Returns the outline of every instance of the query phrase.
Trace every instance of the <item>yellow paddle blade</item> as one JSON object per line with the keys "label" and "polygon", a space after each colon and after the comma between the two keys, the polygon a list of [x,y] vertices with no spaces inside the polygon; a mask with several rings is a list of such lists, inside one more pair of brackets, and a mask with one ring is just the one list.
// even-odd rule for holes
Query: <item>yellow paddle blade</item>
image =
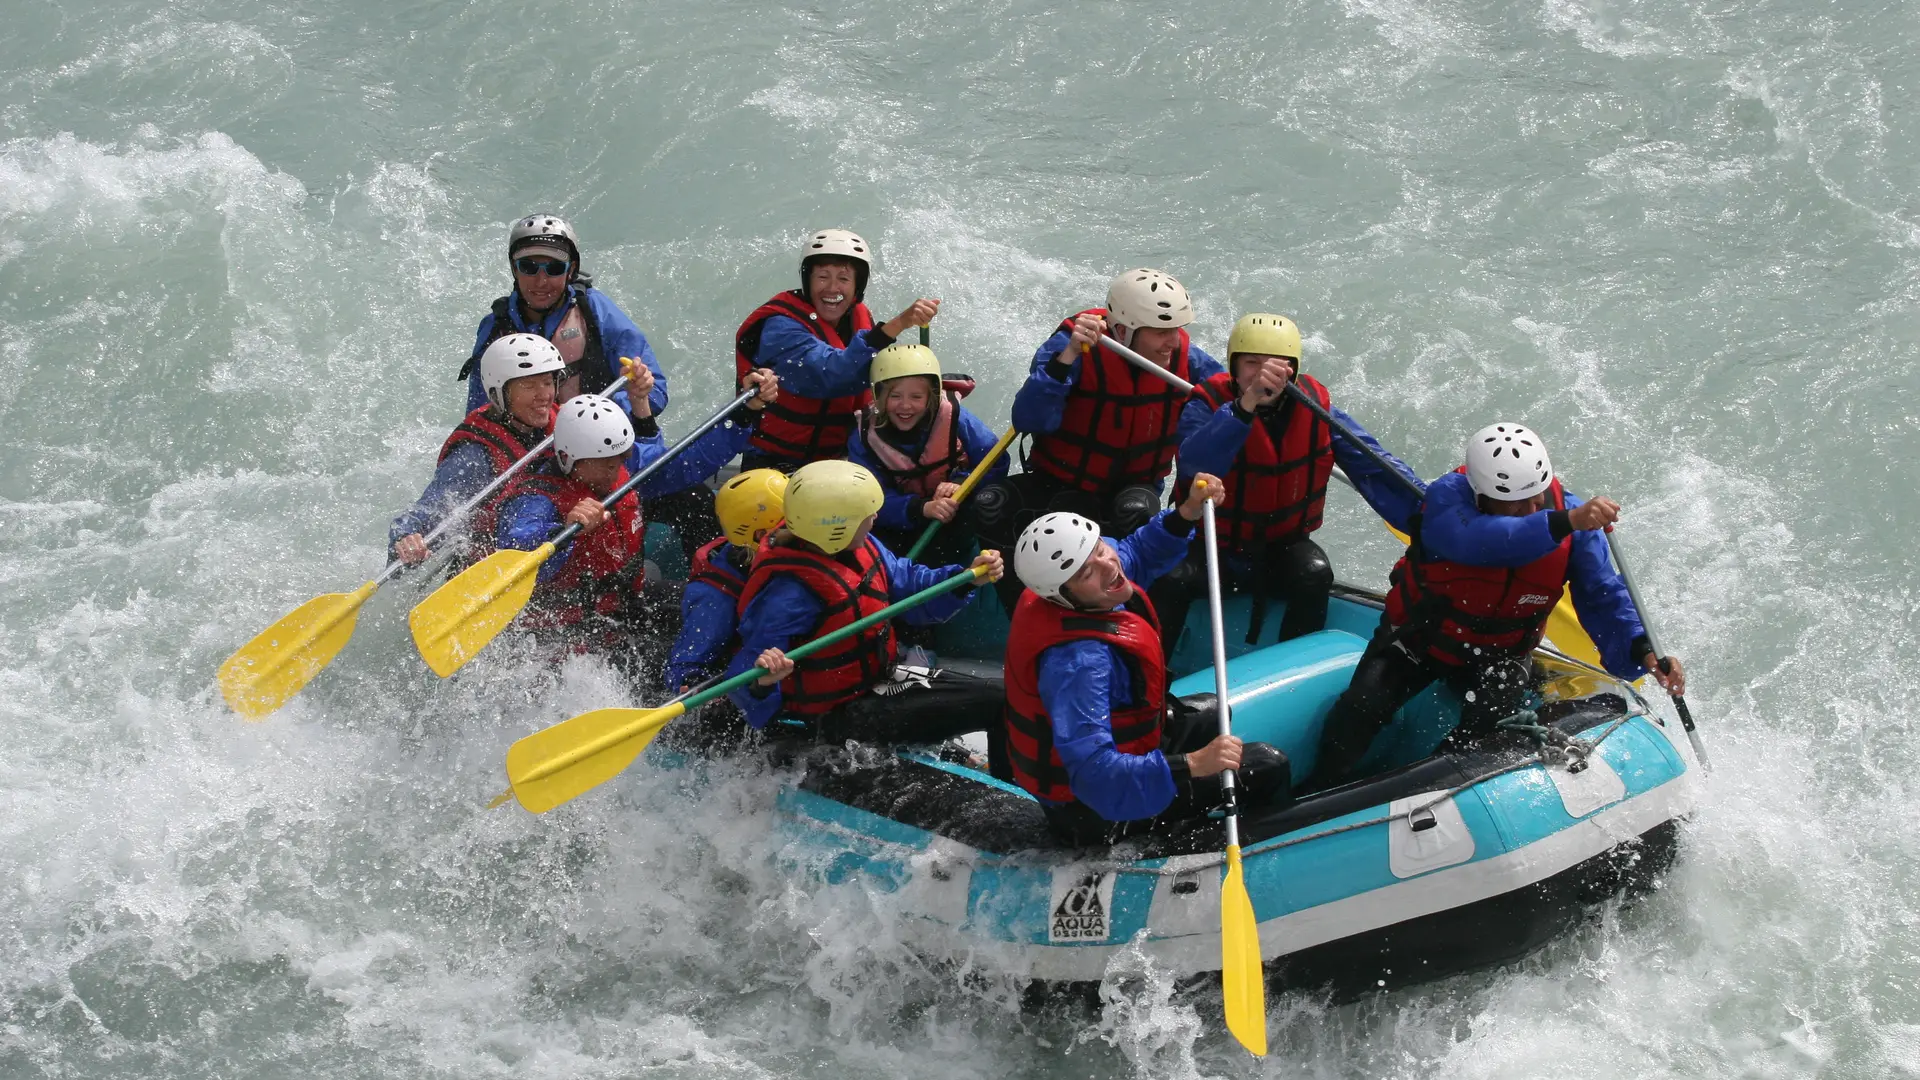
{"label": "yellow paddle blade", "polygon": [[[1545,637],[1561,652],[1595,666],[1603,666],[1596,647],[1580,622],[1572,604],[1568,588],[1563,586],[1562,593],[1553,611],[1549,614]],[[1384,521],[1388,531],[1404,544],[1409,542],[1408,536]]]}
{"label": "yellow paddle blade", "polygon": [[656,709],[608,708],[587,712],[518,740],[510,748],[505,761],[513,796],[530,812],[541,813],[570,800],[618,775],[637,757],[668,722],[686,712],[684,704],[676,702]]}
{"label": "yellow paddle blade", "polygon": [[360,607],[378,586],[370,581],[352,593],[331,593],[314,598],[280,619],[235,652],[218,668],[217,679],[224,699],[234,711],[249,720],[260,720],[280,708],[335,657],[352,635]]}
{"label": "yellow paddle blade", "polygon": [[1227,1026],[1236,1039],[1252,1054],[1263,1057],[1267,1052],[1267,1028],[1264,995],[1264,975],[1261,950],[1255,916],[1243,875],[1240,848],[1234,845],[1227,847],[1227,873],[1222,885],[1222,982]]}
{"label": "yellow paddle blade", "polygon": [[449,677],[480,651],[519,614],[531,597],[539,567],[556,551],[551,542],[531,551],[501,550],[457,575],[413,608],[408,618],[416,646],[429,667],[442,677]]}

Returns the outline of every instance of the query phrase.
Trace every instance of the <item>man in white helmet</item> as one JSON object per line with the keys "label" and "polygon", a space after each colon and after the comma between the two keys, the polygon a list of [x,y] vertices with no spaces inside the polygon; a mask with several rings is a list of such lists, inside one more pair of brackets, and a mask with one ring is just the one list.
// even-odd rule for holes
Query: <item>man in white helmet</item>
{"label": "man in white helmet", "polygon": [[1563,489],[1540,438],[1524,425],[1501,423],[1482,428],[1467,441],[1464,466],[1432,483],[1408,530],[1411,544],[1390,575],[1391,586],[1381,624],[1356,668],[1353,680],[1327,719],[1315,775],[1330,784],[1346,780],[1399,708],[1436,680],[1444,681],[1464,698],[1461,719],[1450,741],[1457,746],[1493,731],[1496,723],[1524,707],[1532,682],[1530,657],[1565,586],[1608,671],[1626,680],[1649,672],[1671,693],[1684,693],[1685,674],[1678,657],[1656,658],[1625,584],[1611,564],[1603,530],[1619,519],[1619,504],[1605,496],[1586,501]]}
{"label": "man in white helmet", "polygon": [[[444,442],[432,481],[414,505],[395,519],[390,529],[390,557],[415,566],[430,556],[424,538],[448,512],[463,504],[542,441],[552,421],[559,377],[565,366],[556,348],[538,335],[512,334],[491,343],[481,357],[479,369],[487,404],[470,412]],[[494,504],[475,510],[470,531],[481,537],[492,536]]]}
{"label": "man in white helmet", "polygon": [[[615,644],[646,611],[640,603],[644,577],[644,522],[639,498],[631,491],[609,507],[603,500],[632,474],[665,454],[666,446],[645,394],[639,395],[634,416],[606,397],[579,394],[560,407],[554,426],[554,452],[508,484],[500,504],[494,537],[498,547],[532,551],[569,523],[582,525],[582,534],[541,566],[524,622],[530,629],[578,632],[585,644]],[[751,416],[777,397],[777,381],[770,371],[754,371],[746,381],[761,392],[742,406],[743,414],[709,431],[640,486],[639,494],[682,489],[707,479],[738,454],[752,428]],[[662,626],[657,635],[670,635],[672,628]]]}
{"label": "man in white helmet", "polygon": [[1180,413],[1188,396],[1098,344],[1101,334],[1108,335],[1188,382],[1199,382],[1223,370],[1218,362],[1191,341],[1185,328],[1194,320],[1191,300],[1182,284],[1160,270],[1127,270],[1110,283],[1106,306],[1087,309],[1065,319],[1034,355],[1029,377],[1017,393],[1012,409],[1012,426],[1033,437],[1021,474],[977,492],[975,514],[982,536],[1006,544],[1034,517],[1048,510],[1070,510],[1100,522],[1106,535],[1118,539],[1139,527],[1155,512],[1178,445]]}
{"label": "man in white helmet", "polygon": [[1287,794],[1291,779],[1285,754],[1270,746],[1221,735],[1211,697],[1192,704],[1169,698],[1159,622],[1144,590],[1182,558],[1206,500],[1220,501],[1224,490],[1218,478],[1203,473],[1187,498],[1115,544],[1104,539],[1094,521],[1062,511],[1041,516],[1022,531],[1014,561],[1027,590],[1016,605],[1006,653],[1006,749],[1011,779],[1038,799],[1057,837],[1073,846],[1112,843],[1129,834],[1188,825],[1208,814],[1221,799],[1220,772],[1236,769],[1241,802],[1249,806]]}
{"label": "man in white helmet", "polygon": [[799,289],[781,292],[751,312],[736,331],[736,370],[742,376],[754,366],[772,368],[784,385],[781,400],[762,417],[750,451],[742,459],[742,469],[773,467],[789,472],[811,461],[842,458],[858,412],[872,402],[867,379],[873,355],[910,329],[927,326],[938,310],[938,299],[919,298],[886,323],[876,326],[864,300],[871,267],[870,249],[862,237],[842,228],[814,232],[803,242]]}
{"label": "man in white helmet", "polygon": [[[1002,693],[998,680],[968,679],[950,671],[897,668],[898,643],[892,622],[881,622],[836,645],[796,661],[786,655],[789,650],[833,632],[964,571],[964,566],[924,567],[895,555],[871,533],[884,497],[878,481],[867,470],[848,461],[813,462],[795,471],[782,496],[786,525],[765,540],[740,593],[739,647],[726,670],[728,677],[761,665],[768,674],[730,696],[753,729],[838,743],[850,739],[874,743],[932,742],[996,726]],[[910,624],[929,625],[951,619],[972,599],[972,588],[932,598],[899,616]],[[999,580],[1003,567],[998,551],[978,555],[971,565],[987,567],[987,581]]]}
{"label": "man in white helmet", "polygon": [[[600,393],[621,374],[621,357],[643,362],[655,377],[649,396],[653,415],[663,414],[668,402],[667,380],[644,334],[606,294],[592,287],[590,276],[583,274],[576,233],[568,222],[552,213],[535,213],[516,221],[511,227],[507,253],[513,288],[493,303],[491,312],[481,320],[472,354],[458,376],[469,381],[469,411],[488,403],[477,363],[489,344],[511,333],[531,333],[552,341],[568,368],[558,390],[561,403],[577,393]],[[629,401],[624,389],[611,396],[625,407]]]}

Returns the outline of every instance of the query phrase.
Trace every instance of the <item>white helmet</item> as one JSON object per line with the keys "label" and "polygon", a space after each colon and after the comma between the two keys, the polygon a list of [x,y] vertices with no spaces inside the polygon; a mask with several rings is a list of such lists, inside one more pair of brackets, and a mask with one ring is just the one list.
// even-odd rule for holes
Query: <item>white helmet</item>
{"label": "white helmet", "polygon": [[1130,270],[1118,276],[1110,283],[1107,301],[1108,321],[1126,326],[1130,340],[1132,331],[1146,327],[1177,328],[1190,324],[1194,318],[1191,300],[1185,288],[1171,276],[1157,270],[1141,268]]}
{"label": "white helmet", "polygon": [[566,365],[556,347],[542,336],[524,333],[507,334],[490,344],[483,353],[479,364],[482,384],[488,399],[495,408],[506,409],[504,385],[515,378],[565,370]]}
{"label": "white helmet", "polygon": [[858,235],[846,229],[825,229],[810,235],[803,244],[800,272],[802,295],[812,300],[808,273],[814,259],[828,257],[848,259],[855,263],[855,302],[863,301],[871,270],[870,246]]}
{"label": "white helmet", "polygon": [[1475,494],[1499,501],[1522,501],[1548,490],[1553,480],[1553,469],[1542,440],[1528,428],[1517,424],[1497,423],[1477,431],[1467,443],[1465,454],[1468,479]]}
{"label": "white helmet", "polygon": [[1100,542],[1101,532],[1096,523],[1080,515],[1067,512],[1055,512],[1042,515],[1023,530],[1015,548],[1014,561],[1015,573],[1023,584],[1042,598],[1064,606],[1072,606],[1060,593],[1068,580],[1083,567]]}
{"label": "white helmet", "polygon": [[570,473],[574,463],[579,460],[623,456],[634,444],[633,430],[625,411],[611,399],[595,394],[580,394],[563,404],[555,424],[553,449],[562,473]]}
{"label": "white helmet", "polygon": [[535,213],[515,222],[510,230],[508,255],[510,261],[527,249],[556,249],[566,254],[570,267],[570,276],[578,274],[580,257],[576,234],[570,224],[565,219],[550,213]]}

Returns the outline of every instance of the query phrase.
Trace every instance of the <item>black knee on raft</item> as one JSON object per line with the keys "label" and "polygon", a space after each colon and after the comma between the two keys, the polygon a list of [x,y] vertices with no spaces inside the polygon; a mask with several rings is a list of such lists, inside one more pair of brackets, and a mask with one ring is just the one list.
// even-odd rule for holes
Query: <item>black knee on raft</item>
{"label": "black knee on raft", "polygon": [[1143,486],[1130,486],[1117,493],[1112,502],[1112,509],[1106,532],[1112,538],[1124,537],[1147,523],[1160,510],[1160,495],[1151,488]]}
{"label": "black knee on raft", "polygon": [[1288,583],[1291,591],[1303,594],[1328,591],[1334,583],[1334,573],[1325,550],[1313,540],[1302,540],[1288,547],[1281,553],[1277,569],[1282,580]]}
{"label": "black knee on raft", "polygon": [[1251,742],[1243,744],[1241,765],[1235,778],[1251,802],[1286,798],[1292,786],[1290,760],[1284,752],[1265,742]]}
{"label": "black knee on raft", "polygon": [[972,521],[977,534],[991,545],[1010,550],[1017,541],[1019,530],[1024,526],[1019,520],[1022,502],[1011,486],[1003,483],[985,484],[974,492],[971,501]]}

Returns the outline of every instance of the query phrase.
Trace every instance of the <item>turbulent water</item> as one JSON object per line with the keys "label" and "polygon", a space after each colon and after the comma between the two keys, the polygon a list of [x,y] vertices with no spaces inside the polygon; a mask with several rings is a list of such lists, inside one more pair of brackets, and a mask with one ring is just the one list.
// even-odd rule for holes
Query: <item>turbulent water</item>
{"label": "turbulent water", "polygon": [[[0,77],[0,1077],[1920,1077],[1915,696],[1916,300],[1920,300],[1920,14],[1899,3],[1374,0],[1046,5],[1020,0],[746,4],[3,0]],[[609,670],[582,660],[556,673],[501,648],[452,682],[433,678],[406,643],[406,581],[373,599],[350,646],[304,695],[263,725],[241,724],[210,689],[220,659],[298,602],[372,577],[390,516],[416,494],[463,399],[453,376],[505,274],[501,239],[511,217],[550,206],[574,219],[599,282],[646,329],[672,378],[671,434],[721,403],[737,320],[791,277],[803,230],[845,224],[877,246],[872,305],[883,318],[921,294],[945,299],[934,340],[946,364],[983,378],[975,406],[998,424],[1035,344],[1128,265],[1165,267],[1197,297],[1196,339],[1217,353],[1236,313],[1284,310],[1308,332],[1307,362],[1346,408],[1429,476],[1454,465],[1465,433],[1498,417],[1539,427],[1575,488],[1616,496],[1656,626],[1693,672],[1692,704],[1718,764],[1664,886],[1516,966],[1339,1007],[1306,995],[1271,1003],[1272,1057],[1254,1063],[1221,1030],[1218,996],[1179,992],[1145,961],[1115,963],[1098,1008],[1020,1012],[1018,966],[999,956],[940,966],[899,944],[885,895],[795,885],[769,811],[780,778],[743,771],[696,779],[647,766],[547,817],[482,809],[512,738],[625,693]],[[1392,542],[1343,495],[1327,534],[1344,579],[1379,586]]]}

